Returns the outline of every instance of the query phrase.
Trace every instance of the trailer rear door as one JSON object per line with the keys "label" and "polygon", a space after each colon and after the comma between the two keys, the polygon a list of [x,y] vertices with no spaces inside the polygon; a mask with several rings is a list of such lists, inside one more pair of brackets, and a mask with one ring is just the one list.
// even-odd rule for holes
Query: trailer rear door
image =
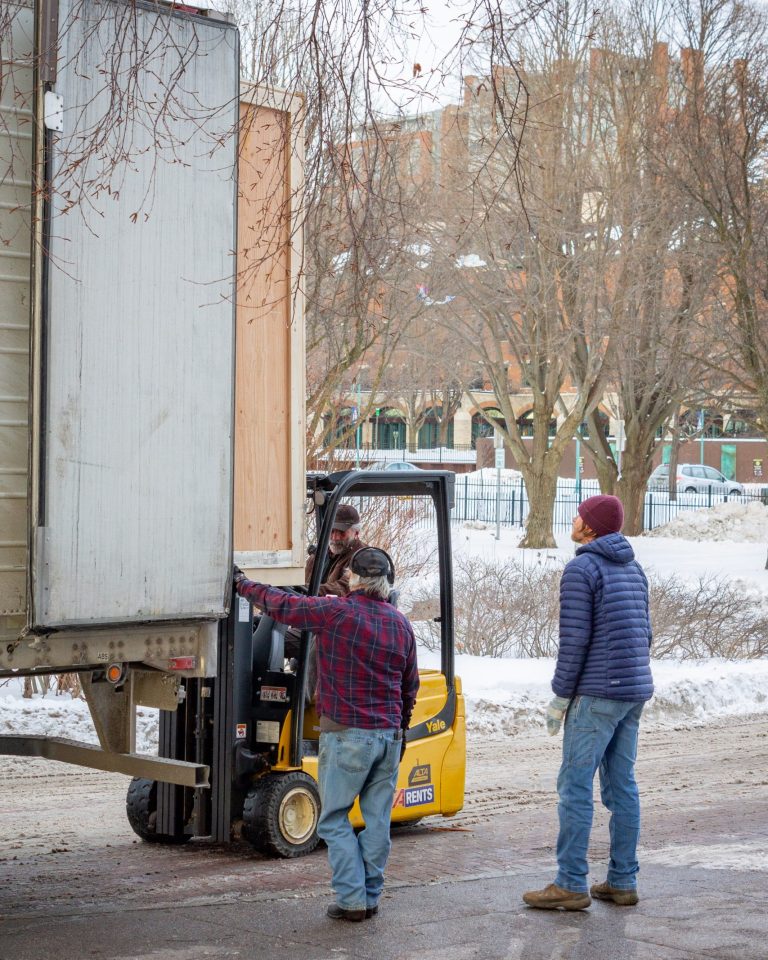
{"label": "trailer rear door", "polygon": [[28,414],[29,364],[31,181],[33,134],[32,102],[34,58],[34,35],[33,12],[30,1],[5,3],[0,22],[0,632],[5,617],[22,618],[12,629],[23,626],[26,613],[27,563]]}
{"label": "trailer rear door", "polygon": [[54,90],[62,99],[63,130],[47,132],[51,191],[46,266],[42,282],[41,427],[38,437],[41,475],[33,539],[33,626],[41,627],[221,616],[225,613],[231,560],[234,309],[238,79],[238,34],[228,23],[133,3],[62,0],[59,5],[58,62]]}

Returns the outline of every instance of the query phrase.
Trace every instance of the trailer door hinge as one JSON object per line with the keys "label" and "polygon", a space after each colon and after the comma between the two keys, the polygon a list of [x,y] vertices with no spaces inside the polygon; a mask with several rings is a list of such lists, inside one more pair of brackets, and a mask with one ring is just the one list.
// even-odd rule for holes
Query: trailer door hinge
{"label": "trailer door hinge", "polygon": [[63,103],[63,97],[52,91],[46,91],[44,97],[44,122],[46,129],[54,131],[62,132],[64,128]]}

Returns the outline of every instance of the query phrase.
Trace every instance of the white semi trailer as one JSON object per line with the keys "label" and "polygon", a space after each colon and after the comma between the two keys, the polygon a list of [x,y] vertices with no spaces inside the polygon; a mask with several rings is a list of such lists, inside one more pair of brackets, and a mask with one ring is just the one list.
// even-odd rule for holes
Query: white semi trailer
{"label": "white semi trailer", "polygon": [[[10,734],[0,738],[2,753],[39,755],[192,787],[207,784],[208,766],[197,757],[142,757],[135,754],[135,708],[139,704],[174,710],[184,694],[183,679],[214,677],[231,600],[235,458],[235,342],[236,336],[239,120],[245,108],[239,81],[238,31],[227,18],[203,9],[122,0],[4,0],[0,14],[0,678],[78,670],[101,746]],[[304,553],[294,529],[293,555]]]}
{"label": "white semi trailer", "polygon": [[[147,842],[180,843],[197,836],[228,842],[235,826],[259,849],[282,856],[302,856],[317,845],[319,720],[310,695],[311,637],[290,636],[264,616],[256,622],[247,602],[232,603],[232,559],[255,579],[304,590],[305,508],[316,511],[318,556],[326,557],[336,510],[343,499],[399,496],[434,504],[440,565],[441,668],[424,670],[394,799],[393,820],[406,822],[431,814],[453,815],[464,803],[464,702],[454,668],[450,526],[453,474],[423,470],[416,475],[363,471],[305,477],[304,348],[301,282],[302,100],[298,97],[239,83],[238,32],[227,19],[195,7],[127,0],[5,0],[0,5],[0,678],[76,671],[80,676],[100,745],[10,732],[0,736],[0,754],[41,756],[129,774],[126,811],[133,830]],[[135,712],[138,704],[160,708],[158,757],[135,753]],[[319,589],[323,565],[316,564],[309,592]]]}

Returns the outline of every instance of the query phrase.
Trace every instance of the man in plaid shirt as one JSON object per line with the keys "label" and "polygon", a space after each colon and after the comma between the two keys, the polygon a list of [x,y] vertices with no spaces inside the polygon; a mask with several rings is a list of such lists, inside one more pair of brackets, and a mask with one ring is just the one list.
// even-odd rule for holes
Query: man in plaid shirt
{"label": "man in plaid shirt", "polygon": [[[302,597],[248,580],[236,567],[234,580],[237,592],[275,620],[315,634],[318,662],[317,709],[320,719],[319,782],[322,810],[317,832],[326,842],[337,901],[326,911],[331,918],[360,921],[377,914],[390,847],[390,822],[392,801],[407,730],[419,685],[415,639],[410,623],[387,599],[395,577],[391,559],[382,549],[367,547],[355,552],[350,563],[350,594],[345,597]],[[366,828],[356,835],[347,817],[358,795]]]}

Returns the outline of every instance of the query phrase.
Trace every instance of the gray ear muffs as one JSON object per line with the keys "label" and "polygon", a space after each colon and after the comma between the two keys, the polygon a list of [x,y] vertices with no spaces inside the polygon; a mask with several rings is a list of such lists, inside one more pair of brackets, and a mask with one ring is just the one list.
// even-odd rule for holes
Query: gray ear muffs
{"label": "gray ear muffs", "polygon": [[395,577],[395,573],[394,564],[389,554],[384,550],[380,548],[375,548],[380,550],[386,557],[389,565],[389,569],[386,575],[387,576],[387,580],[390,586],[394,585]]}
{"label": "gray ear muffs", "polygon": [[389,554],[381,548],[375,547],[365,547],[355,552],[352,557],[350,563],[350,569],[359,576],[369,577],[382,574],[373,574],[365,568],[365,559],[362,555],[370,552],[382,555],[386,558],[388,568],[385,574],[390,587],[394,584],[395,576],[394,564]]}

